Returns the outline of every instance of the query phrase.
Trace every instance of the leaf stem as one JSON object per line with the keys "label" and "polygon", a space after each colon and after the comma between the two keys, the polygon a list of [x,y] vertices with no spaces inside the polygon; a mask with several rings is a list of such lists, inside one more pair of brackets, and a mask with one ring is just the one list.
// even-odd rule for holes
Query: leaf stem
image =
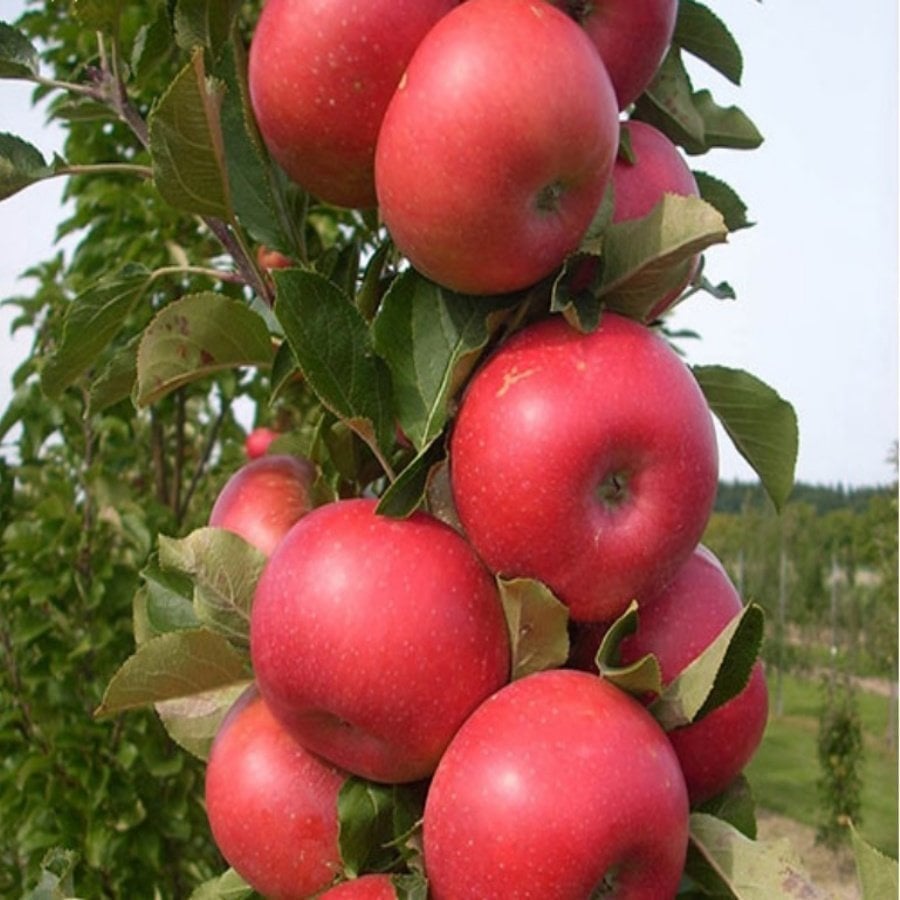
{"label": "leaf stem", "polygon": [[67,164],[54,169],[53,176],[66,176],[104,174],[130,174],[143,178],[153,178],[153,171],[151,167],[132,163],[97,163],[93,164]]}

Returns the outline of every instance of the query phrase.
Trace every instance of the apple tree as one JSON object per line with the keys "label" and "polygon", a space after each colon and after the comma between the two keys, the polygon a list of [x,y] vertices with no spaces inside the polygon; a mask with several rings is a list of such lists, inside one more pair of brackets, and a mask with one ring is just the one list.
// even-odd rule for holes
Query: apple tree
{"label": "apple tree", "polygon": [[[744,66],[739,46],[720,17],[701,2],[549,3],[545,0],[385,1],[360,4],[220,0],[72,1],[71,5],[32,3],[17,23],[0,23],[0,77],[29,81],[68,134],[63,153],[52,158],[14,134],[0,134],[0,199],[48,178],[68,178],[62,235],[78,237],[75,249],[33,270],[34,295],[12,300],[35,341],[0,429],[19,428],[15,452],[3,465],[3,691],[10,699],[3,835],[8,887],[115,895],[244,896],[256,889],[282,897],[383,889],[386,874],[396,896],[458,896],[476,868],[484,891],[513,897],[533,863],[487,845],[526,823],[551,869],[545,896],[577,897],[618,889],[699,896],[806,896],[813,889],[789,852],[757,842],[750,789],[738,773],[714,797],[690,798],[668,733],[700,726],[741,696],[757,667],[763,611],[741,605],[671,678],[654,648],[626,665],[619,650],[695,550],[715,493],[714,415],[780,508],[791,492],[798,431],[791,405],[751,374],[721,366],[685,367],[673,348],[664,313],[699,292],[732,296],[708,274],[727,265],[727,239],[750,224],[745,204],[725,182],[692,163],[712,148],[755,149],[763,139],[749,117],[692,82],[706,65],[739,84]],[[556,853],[553,806],[584,791],[585,810],[610,809],[630,782],[643,799],[628,832],[640,836],[662,801],[676,820],[659,873],[652,844],[633,854],[593,820],[601,852]],[[518,786],[524,813],[502,822],[483,809],[479,840],[466,835],[443,785],[485,777],[492,792]],[[605,777],[569,765],[544,712],[571,744],[601,754],[603,716],[632,737],[623,755],[661,760]],[[609,547],[634,512],[655,525],[577,573],[579,540]],[[470,747],[509,762],[509,781],[476,770]],[[679,520],[690,499],[664,485],[697,483],[696,523]],[[572,654],[582,629],[597,640],[581,673]],[[579,447],[558,421],[588,425]],[[594,11],[627,7],[618,26]],[[262,771],[247,763],[245,744],[267,761]],[[281,824],[307,822],[284,844]],[[71,759],[83,747],[95,748],[83,767]],[[580,722],[581,693],[595,713]],[[537,785],[560,780],[542,802]],[[482,382],[488,411],[474,408]],[[590,583],[606,585],[599,605]]]}

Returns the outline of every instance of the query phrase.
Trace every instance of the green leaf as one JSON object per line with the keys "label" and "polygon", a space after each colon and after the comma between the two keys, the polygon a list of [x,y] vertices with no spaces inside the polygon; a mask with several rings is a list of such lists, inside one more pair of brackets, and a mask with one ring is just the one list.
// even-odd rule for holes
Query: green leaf
{"label": "green leaf", "polygon": [[208,47],[215,55],[228,38],[234,18],[241,5],[241,0],[177,0],[174,18],[176,39],[179,46],[189,51],[198,46]]}
{"label": "green leaf", "polygon": [[146,290],[150,282],[150,274],[144,266],[128,265],[116,273],[104,277],[77,296],[67,310],[61,343],[47,361],[41,375],[42,388],[49,397],[56,398],[97,362],[98,358],[119,332]]}
{"label": "green leaf", "polygon": [[681,146],[697,148],[705,146],[705,124],[693,101],[693,87],[683,62],[679,47],[673,44],[656,73],[652,82],[637,102],[634,113],[635,117],[653,124]]}
{"label": "green leaf", "polygon": [[762,381],[744,371],[720,366],[694,366],[693,371],[710,406],[739,452],[759,476],[766,491],[779,511],[785,504],[792,489],[799,440],[797,418],[793,407]]}
{"label": "green leaf", "polygon": [[708,7],[693,0],[679,0],[676,26],[673,41],[685,50],[704,61],[733,83],[739,85],[742,77],[743,61],[740,48],[725,25]]}
{"label": "green leaf", "polygon": [[134,654],[127,659],[111,679],[95,716],[106,716],[174,699],[201,696],[211,691],[248,681],[249,675],[246,655],[235,650],[225,637],[206,628],[175,631],[152,638],[140,645]]}
{"label": "green leaf", "polygon": [[253,895],[253,890],[234,869],[230,868],[221,875],[207,881],[200,885],[191,894],[188,900],[245,900]]}
{"label": "green leaf", "polygon": [[137,376],[137,352],[140,338],[135,338],[115,353],[100,373],[91,381],[88,404],[88,415],[101,412],[131,396]]}
{"label": "green leaf", "polygon": [[295,253],[299,243],[297,217],[289,214],[284,194],[284,176],[270,161],[257,129],[250,105],[246,74],[246,58],[241,44],[228,44],[214,71],[226,86],[221,109],[221,126],[226,155],[228,178],[234,211],[241,224],[256,241],[287,254]]}
{"label": "green leaf", "polygon": [[0,78],[9,79],[22,79],[29,80],[39,75],[39,57],[37,51],[26,36],[20,31],[5,22],[0,22]]}
{"label": "green leaf", "polygon": [[419,507],[425,498],[429,483],[436,468],[441,465],[445,457],[445,449],[442,441],[436,439],[416,456],[403,470],[383,494],[377,506],[377,514],[398,518],[403,518],[409,515]]}
{"label": "green leaf", "polygon": [[108,33],[117,33],[120,15],[126,0],[73,0],[72,9],[74,15],[85,28],[95,31],[104,31]]}
{"label": "green leaf", "polygon": [[763,137],[755,125],[745,113],[736,106],[724,107],[717,105],[708,89],[694,93],[693,101],[704,122],[704,150],[717,147],[736,149],[755,149],[763,143]]}
{"label": "green leaf", "polygon": [[[759,842],[751,840],[728,823],[704,813],[693,813],[690,818],[690,832],[691,848],[696,854],[695,861],[688,866],[688,874],[695,878],[696,861],[700,860],[710,869],[727,895],[738,900],[771,900],[775,898],[795,898],[805,900],[825,900],[826,895],[815,886],[800,864],[788,841]],[[708,879],[701,876],[700,880],[708,883]]]}
{"label": "green leaf", "polygon": [[75,891],[74,884],[75,871],[79,857],[75,851],[58,847],[54,847],[47,851],[42,860],[40,876],[38,884],[22,896],[21,900],[73,900]]}
{"label": "green leaf", "polygon": [[265,555],[238,535],[220,528],[201,527],[180,540],[159,535],[159,562],[163,569],[173,570],[189,577],[194,587],[193,604],[196,617],[201,624],[222,634],[239,647],[249,647],[249,620],[255,587],[267,559]]}
{"label": "green leaf", "polygon": [[339,844],[345,875],[354,879],[364,872],[386,870],[394,864],[404,849],[398,845],[407,837],[422,816],[426,786],[421,783],[397,785],[378,784],[351,775],[343,784],[338,795]]}
{"label": "green leaf", "polygon": [[632,601],[626,611],[613,622],[602,638],[595,657],[595,664],[600,675],[621,689],[633,695],[640,697],[649,693],[656,695],[662,692],[662,679],[658,660],[652,654],[648,654],[628,666],[621,666],[618,662],[618,649],[622,639],[636,632],[639,622],[639,608],[636,601]]}
{"label": "green leaf", "polygon": [[614,224],[607,231],[604,239],[599,294],[609,308],[635,318],[644,319],[667,293],[684,281],[685,266],[690,266],[694,256],[710,246],[726,241],[728,232],[720,211],[698,198],[667,194],[646,217]]}
{"label": "green leaf", "polygon": [[191,60],[176,77],[149,117],[149,132],[154,181],[162,197],[175,208],[194,214],[224,219],[231,219],[231,205],[223,141],[219,117],[223,90],[221,84],[206,78],[203,50],[198,48]]}
{"label": "green leaf", "polygon": [[385,295],[373,323],[374,347],[390,368],[396,412],[404,432],[417,449],[423,449],[442,431],[448,417],[448,404],[476,362],[492,331],[506,311],[502,301],[452,294],[409,269],[395,280]]}
{"label": "green leaf", "polygon": [[748,838],[755,840],[757,835],[757,829],[754,800],[750,784],[744,775],[739,775],[721,794],[704,802],[697,807],[695,811],[709,814],[725,821],[736,828]]}
{"label": "green leaf", "polygon": [[764,629],[764,613],[760,606],[750,604],[737,614],[712,643],[668,684],[650,707],[651,712],[664,729],[668,731],[699,720],[740,693],[746,685],[758,656]]}
{"label": "green leaf", "polygon": [[272,364],[274,353],[269,332],[263,319],[242,301],[209,292],[186,296],[164,307],[148,325],[140,341],[137,357],[136,403],[141,406],[151,404],[177,388],[220,371],[246,366],[268,367]]}
{"label": "green leaf", "polygon": [[29,143],[14,135],[0,132],[0,200],[6,199],[23,189],[54,174],[53,168],[48,166],[39,150]]}
{"label": "green leaf", "polygon": [[423,875],[417,873],[415,874],[403,874],[393,875],[391,880],[398,900],[427,900],[428,896],[428,885],[427,881]]}
{"label": "green leaf", "polygon": [[704,172],[694,171],[693,173],[699,189],[701,198],[716,208],[722,215],[730,233],[753,225],[746,217],[747,207],[736,192],[725,182]]}
{"label": "green leaf", "polygon": [[497,583],[507,623],[511,649],[511,679],[517,679],[538,671],[562,666],[568,657],[569,651],[568,620],[568,608],[542,583],[528,578],[506,579],[498,578]]}
{"label": "green leaf", "polygon": [[169,736],[181,747],[199,759],[207,759],[213,741],[223,719],[241,694],[253,683],[251,678],[200,693],[156,703],[155,708]]}
{"label": "green leaf", "polygon": [[390,375],[383,361],[375,355],[368,327],[353,302],[332,283],[319,274],[287,268],[273,273],[277,294],[275,311],[305,379],[324,405],[340,418],[377,453],[387,452],[394,442],[394,420],[391,408]]}
{"label": "green leaf", "polygon": [[861,837],[855,827],[851,823],[850,827],[851,841],[863,900],[879,900],[898,896],[898,862],[880,852]]}
{"label": "green leaf", "polygon": [[133,603],[133,627],[136,643],[140,645],[153,637],[176,630],[196,629],[200,624],[193,607],[192,584],[188,578],[176,572],[162,570],[154,556],[140,574],[144,582],[136,594]]}
{"label": "green leaf", "polygon": [[130,63],[134,79],[142,81],[151,75],[173,51],[173,39],[172,28],[167,9],[161,4],[154,19],[149,23],[142,25],[136,34],[132,47]]}

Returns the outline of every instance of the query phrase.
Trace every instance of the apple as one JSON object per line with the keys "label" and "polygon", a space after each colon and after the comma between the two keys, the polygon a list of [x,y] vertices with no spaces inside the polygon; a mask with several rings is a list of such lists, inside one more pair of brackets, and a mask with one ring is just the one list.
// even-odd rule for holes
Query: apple
{"label": "apple", "polygon": [[599,677],[570,670],[548,670],[522,678],[501,690],[479,707],[456,734],[437,768],[426,798],[423,831],[425,868],[433,900],[482,900],[486,898],[562,900],[610,895],[649,900],[676,896],[686,853],[688,836],[688,799],[678,761],[662,729],[640,703]]}
{"label": "apple", "polygon": [[496,583],[466,541],[450,527],[422,511],[400,521],[376,514],[376,500],[358,497],[321,506],[298,521],[271,556],[257,585],[251,614],[250,645],[253,668],[262,693],[278,717],[305,746],[352,773],[372,780],[389,783],[415,781],[430,775],[454,733],[478,704],[507,681],[511,664],[508,633]]}
{"label": "apple", "polygon": [[262,136],[270,152],[289,177],[325,202],[348,207],[373,207],[376,202],[373,173],[374,149],[383,114],[412,54],[428,30],[456,4],[457,0],[371,0],[351,6],[341,0],[267,0],[257,23],[249,50],[248,76],[251,105]]}
{"label": "apple", "polygon": [[578,245],[595,214],[608,183],[618,143],[618,110],[607,72],[587,36],[568,16],[541,0],[467,0],[439,21],[420,43],[385,114],[376,149],[375,178],[381,214],[395,244],[424,275],[450,289],[467,294],[499,294],[528,287],[553,271]]}
{"label": "apple", "polygon": [[256,459],[265,455],[272,442],[279,436],[278,432],[266,427],[256,427],[247,436],[245,440],[245,452],[248,459]]}
{"label": "apple", "polygon": [[256,259],[259,266],[264,269],[269,270],[275,269],[288,268],[294,265],[293,261],[288,257],[276,250],[269,248],[264,245],[259,245],[256,250]]}
{"label": "apple", "polygon": [[525,327],[499,348],[474,376],[464,394],[450,440],[450,479],[458,517],[471,543],[492,570],[508,577],[532,577],[545,583],[569,609],[576,621],[611,621],[623,612],[632,598],[645,596],[665,584],[692,552],[704,530],[714,503],[718,473],[716,440],[710,411],[696,380],[672,348],[648,327],[607,311],[593,334],[579,333],[559,315]]}
{"label": "apple", "polygon": [[332,888],[318,896],[318,900],[397,900],[398,895],[392,877],[387,874],[367,874],[355,879],[344,882]]}
{"label": "apple", "polygon": [[596,47],[606,66],[616,94],[619,109],[623,110],[636,100],[650,84],[670,45],[675,27],[678,7],[677,0],[566,0],[550,0],[554,5],[563,9],[582,25]]}
{"label": "apple", "polygon": [[301,900],[328,886],[342,869],[338,840],[338,795],[347,775],[318,759],[292,738],[274,717],[253,686],[235,702],[218,728],[208,759],[205,781],[206,812],[215,843],[229,864],[260,894],[282,900]]}
{"label": "apple", "polygon": [[316,477],[315,467],[307,460],[289,455],[274,454],[262,456],[247,463],[231,475],[215,501],[208,520],[210,526],[226,529],[239,535],[268,556],[295,522],[312,508],[311,489]]}
{"label": "apple", "polygon": [[[651,652],[658,658],[664,685],[671,681],[712,643],[722,630],[742,610],[742,601],[723,566],[709,550],[700,545],[664,590],[639,605],[639,624],[636,632],[620,643],[620,659],[625,666]],[[753,756],[763,737],[768,713],[768,693],[762,663],[756,662],[746,688],[736,696],[698,721],[670,732],[668,736],[679,759],[693,806],[720,794],[740,773]]]}

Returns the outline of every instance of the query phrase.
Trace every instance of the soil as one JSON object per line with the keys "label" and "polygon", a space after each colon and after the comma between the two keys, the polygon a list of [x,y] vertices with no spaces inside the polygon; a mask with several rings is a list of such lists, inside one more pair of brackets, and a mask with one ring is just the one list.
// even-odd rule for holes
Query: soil
{"label": "soil", "polygon": [[861,900],[862,895],[858,885],[855,866],[852,853],[848,847],[832,850],[817,842],[815,829],[774,813],[757,809],[758,839],[765,841],[787,838],[811,880],[825,895],[829,900]]}

